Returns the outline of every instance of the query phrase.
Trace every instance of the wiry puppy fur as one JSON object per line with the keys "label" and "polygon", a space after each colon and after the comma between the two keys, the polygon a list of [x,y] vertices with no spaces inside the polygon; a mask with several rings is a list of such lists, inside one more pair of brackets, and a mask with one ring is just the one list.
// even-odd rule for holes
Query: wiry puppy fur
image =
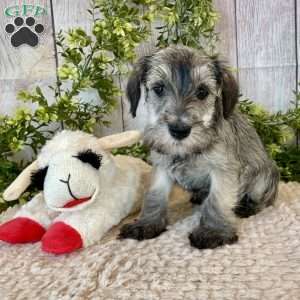
{"label": "wiry puppy fur", "polygon": [[192,202],[201,204],[201,217],[198,226],[189,236],[192,245],[198,248],[214,248],[221,245],[237,242],[237,225],[239,217],[249,217],[274,202],[276,196],[279,174],[275,164],[269,159],[255,130],[235,107],[238,100],[238,87],[235,79],[227,67],[216,58],[210,58],[190,48],[174,46],[162,50],[151,56],[141,58],[129,79],[127,93],[131,106],[131,114],[135,116],[142,93],[148,112],[148,117],[145,121],[145,132],[144,141],[151,147],[154,170],[152,186],[146,195],[143,209],[140,219],[135,223],[126,225],[121,229],[120,238],[148,239],[155,237],[165,230],[167,223],[167,202],[169,193],[174,182],[193,193]]}

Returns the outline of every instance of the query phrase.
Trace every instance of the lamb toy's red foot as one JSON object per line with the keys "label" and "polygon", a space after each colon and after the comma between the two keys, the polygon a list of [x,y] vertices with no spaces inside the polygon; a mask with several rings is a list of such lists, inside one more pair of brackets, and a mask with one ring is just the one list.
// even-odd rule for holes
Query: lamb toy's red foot
{"label": "lamb toy's red foot", "polygon": [[37,222],[28,218],[24,217],[18,217],[0,225],[0,240],[11,244],[32,243],[42,240],[42,250],[49,253],[58,254],[63,254],[72,252],[83,247],[83,242],[81,237],[77,230],[66,224],[62,222],[57,222],[52,225],[47,231]]}
{"label": "lamb toy's red foot", "polygon": [[63,254],[72,252],[83,247],[83,242],[81,237],[77,230],[66,224],[62,222],[56,222],[49,228],[45,234],[42,239],[42,250],[49,253],[58,254]]}
{"label": "lamb toy's red foot", "polygon": [[45,233],[45,228],[37,222],[31,219],[24,217],[18,217],[11,220],[1,225],[0,226],[0,240],[4,241],[11,244],[28,243],[32,243],[40,241]]}

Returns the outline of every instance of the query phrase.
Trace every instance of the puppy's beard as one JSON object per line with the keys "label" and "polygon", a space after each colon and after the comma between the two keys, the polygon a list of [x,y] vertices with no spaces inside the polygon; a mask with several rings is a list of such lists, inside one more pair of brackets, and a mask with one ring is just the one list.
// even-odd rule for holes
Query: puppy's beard
{"label": "puppy's beard", "polygon": [[168,128],[166,124],[159,124],[157,125],[150,125],[146,126],[144,133],[144,143],[150,147],[153,150],[163,154],[170,155],[175,155],[184,156],[203,153],[207,149],[214,143],[215,139],[214,131],[210,129],[204,129],[197,126],[193,127],[190,135],[184,139],[180,140],[177,140],[170,135]]}

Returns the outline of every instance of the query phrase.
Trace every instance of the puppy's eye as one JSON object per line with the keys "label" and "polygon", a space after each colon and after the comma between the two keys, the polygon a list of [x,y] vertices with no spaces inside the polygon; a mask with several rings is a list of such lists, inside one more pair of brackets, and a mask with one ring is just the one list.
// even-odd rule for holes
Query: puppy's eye
{"label": "puppy's eye", "polygon": [[203,84],[199,86],[196,92],[196,95],[199,100],[204,100],[209,94],[209,90],[207,86]]}
{"label": "puppy's eye", "polygon": [[162,96],[163,92],[164,92],[164,88],[165,88],[163,84],[157,84],[159,85],[155,85],[153,88],[153,90],[157,96],[160,96],[158,97]]}
{"label": "puppy's eye", "polygon": [[78,153],[78,155],[77,156],[73,156],[75,157],[82,161],[84,163],[88,163],[93,167],[96,169],[99,169],[101,165],[102,156],[96,153],[89,149],[89,150],[82,152]]}

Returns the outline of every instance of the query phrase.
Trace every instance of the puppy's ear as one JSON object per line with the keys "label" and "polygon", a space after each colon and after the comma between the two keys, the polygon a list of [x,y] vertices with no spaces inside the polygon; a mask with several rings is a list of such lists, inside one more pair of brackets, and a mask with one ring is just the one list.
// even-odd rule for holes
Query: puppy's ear
{"label": "puppy's ear", "polygon": [[239,88],[237,82],[232,73],[226,65],[222,63],[218,60],[214,60],[213,65],[216,80],[222,91],[222,93],[223,115],[225,119],[229,117],[232,113],[238,101],[239,93]]}
{"label": "puppy's ear", "polygon": [[126,91],[127,97],[130,103],[130,111],[133,117],[135,118],[138,105],[141,95],[141,85],[144,81],[145,83],[146,75],[150,67],[149,65],[151,56],[145,56],[141,58],[140,58],[134,67],[134,68],[129,78],[127,85]]}

